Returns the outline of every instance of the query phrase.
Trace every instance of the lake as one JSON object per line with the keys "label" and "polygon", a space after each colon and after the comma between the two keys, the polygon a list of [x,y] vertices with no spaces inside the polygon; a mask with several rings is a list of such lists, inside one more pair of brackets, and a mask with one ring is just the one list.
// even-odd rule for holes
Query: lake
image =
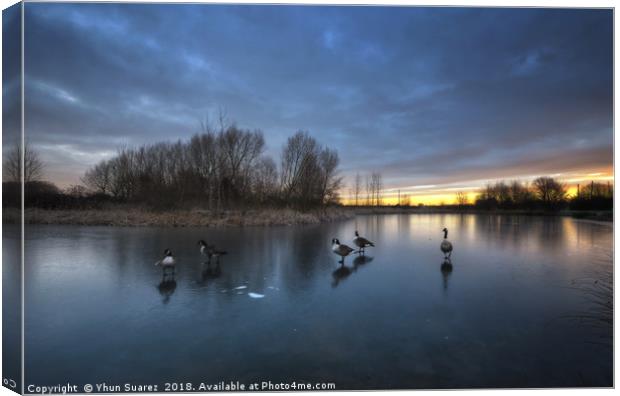
{"label": "lake", "polygon": [[[166,382],[216,383],[220,381],[334,383],[337,389],[365,389],[612,386],[612,327],[600,285],[610,285],[613,262],[613,225],[558,217],[531,217],[488,215],[433,215],[370,215],[342,222],[305,226],[211,229],[189,228],[128,228],[30,225],[26,227],[25,288],[25,383],[36,385],[106,383],[158,384],[162,391]],[[350,255],[342,269],[331,249],[332,237],[351,246],[355,230],[376,243],[364,256]],[[153,265],[169,247],[178,259],[175,282],[162,283],[162,269]],[[230,252],[217,264],[204,265],[197,243],[200,238]],[[445,226],[454,247],[450,268],[439,248]],[[18,237],[13,228],[5,226],[5,244]]]}

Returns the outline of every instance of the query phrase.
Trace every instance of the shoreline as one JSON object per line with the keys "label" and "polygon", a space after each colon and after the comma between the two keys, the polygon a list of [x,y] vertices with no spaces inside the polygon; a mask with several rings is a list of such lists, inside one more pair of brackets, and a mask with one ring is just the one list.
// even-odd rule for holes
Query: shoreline
{"label": "shoreline", "polygon": [[613,210],[585,210],[581,211],[571,210],[550,211],[540,210],[512,209],[503,209],[487,210],[470,207],[461,209],[455,208],[423,207],[358,207],[353,209],[356,211],[356,215],[391,214],[461,214],[484,215],[503,215],[526,216],[536,216],[569,217],[579,219],[606,222],[613,222]]}
{"label": "shoreline", "polygon": [[[219,212],[197,209],[154,211],[131,207],[117,207],[105,209],[49,209],[27,208],[25,212],[25,224],[101,226],[136,227],[228,227],[310,225],[350,219],[359,215],[396,214],[466,214],[489,215],[542,216],[554,216],[571,217],[576,219],[609,223],[613,223],[613,211],[564,211],[554,212],[515,210],[501,210],[489,211],[472,208],[458,209],[423,207],[332,207],[303,211],[285,208],[277,209],[228,210]],[[3,208],[3,224],[19,224],[21,220],[20,210],[11,208]]]}
{"label": "shoreline", "polygon": [[[354,213],[333,208],[318,209],[305,212],[289,209],[263,209],[241,210],[227,210],[216,213],[206,210],[196,209],[161,211],[151,211],[138,208],[82,209],[49,209],[27,208],[24,214],[26,224],[66,225],[131,227],[226,227],[307,225],[349,219],[353,217]],[[21,221],[20,210],[16,209],[3,208],[3,224],[17,224]]]}

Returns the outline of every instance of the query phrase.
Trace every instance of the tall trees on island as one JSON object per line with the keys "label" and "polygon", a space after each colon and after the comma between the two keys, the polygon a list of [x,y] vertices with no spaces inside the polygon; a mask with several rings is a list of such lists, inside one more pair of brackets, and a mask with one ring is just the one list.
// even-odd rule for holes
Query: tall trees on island
{"label": "tall trees on island", "polygon": [[339,163],[339,158],[337,152],[321,145],[306,132],[300,131],[293,136],[289,138],[283,149],[281,161],[281,176],[280,180],[281,196],[284,202],[293,202],[303,206],[311,206],[338,202],[338,191],[341,185],[341,179],[337,174],[337,167]]}
{"label": "tall trees on island", "polygon": [[209,126],[204,127],[202,132],[193,136],[189,141],[165,142],[133,148],[122,147],[114,158],[102,161],[86,171],[82,180],[91,189],[126,201],[145,202],[166,206],[191,202],[210,208],[222,208],[238,206],[278,204],[306,207],[328,204],[337,202],[341,179],[338,175],[339,156],[335,151],[322,146],[306,132],[298,132],[287,141],[282,150],[280,173],[274,160],[265,154],[265,140],[261,130],[246,130],[231,124],[216,130]]}

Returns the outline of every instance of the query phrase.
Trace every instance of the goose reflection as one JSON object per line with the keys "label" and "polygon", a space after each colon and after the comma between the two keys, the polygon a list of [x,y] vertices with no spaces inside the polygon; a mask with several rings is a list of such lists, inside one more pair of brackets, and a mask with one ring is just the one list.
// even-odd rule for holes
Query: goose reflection
{"label": "goose reflection", "polygon": [[354,272],[363,267],[367,264],[371,262],[374,258],[369,256],[360,255],[353,260],[353,266],[349,267],[342,264],[336,270],[332,272],[333,281],[332,283],[332,287],[337,287],[340,282],[351,275]]}
{"label": "goose reflection", "polygon": [[215,279],[220,277],[221,275],[221,267],[218,261],[214,267],[212,267],[210,263],[204,264],[202,269],[201,276],[201,281],[206,282],[210,279]]}
{"label": "goose reflection", "polygon": [[353,261],[353,270],[356,271],[357,269],[362,267],[366,264],[371,262],[374,258],[369,256],[361,255],[356,257]]}
{"label": "goose reflection", "polygon": [[159,293],[164,297],[162,301],[166,305],[170,300],[170,298],[175,291],[177,286],[177,283],[173,275],[172,277],[164,275],[161,281],[158,286]]}
{"label": "goose reflection", "polygon": [[443,279],[443,287],[444,291],[447,291],[448,287],[448,281],[451,274],[453,270],[453,266],[451,261],[450,258],[445,258],[441,265],[441,271]]}
{"label": "goose reflection", "polygon": [[351,268],[344,265],[339,266],[336,270],[332,272],[333,281],[332,283],[332,287],[337,287],[340,282],[352,274],[352,270]]}

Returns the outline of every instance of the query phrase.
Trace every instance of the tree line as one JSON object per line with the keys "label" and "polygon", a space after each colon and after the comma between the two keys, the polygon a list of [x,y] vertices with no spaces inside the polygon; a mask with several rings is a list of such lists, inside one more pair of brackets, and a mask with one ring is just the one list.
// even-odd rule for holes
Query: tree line
{"label": "tree line", "polygon": [[[338,203],[342,180],[338,173],[339,158],[336,151],[322,145],[307,132],[299,131],[289,138],[282,148],[279,165],[265,153],[265,141],[262,131],[242,129],[231,123],[218,129],[202,125],[204,130],[185,141],[163,142],[131,148],[121,147],[114,157],[100,162],[87,170],[82,178],[84,185],[74,185],[62,191],[50,182],[43,181],[44,164],[36,152],[26,144],[23,151],[18,144],[8,152],[4,160],[3,197],[4,206],[21,206],[21,173],[25,181],[25,206],[52,207],[98,207],[108,203],[136,203],[161,208],[194,206],[211,209],[245,208],[255,206],[289,206],[303,209]],[[613,210],[613,188],[610,183],[590,182],[577,186],[576,194],[568,196],[567,185],[551,177],[540,177],[531,182],[515,181],[500,181],[488,184],[479,191],[472,205],[464,192],[455,193],[455,203],[458,208],[475,207],[480,209],[573,210]],[[381,173],[373,172],[363,176],[357,173],[349,191],[349,203],[358,206],[381,206],[383,202],[383,179]],[[398,206],[410,206],[409,196],[398,191]],[[22,154],[24,168],[22,173]]]}
{"label": "tree line", "polygon": [[[593,181],[583,188],[578,184],[577,189],[577,194],[569,197],[567,185],[551,177],[539,177],[530,183],[515,180],[510,182],[502,181],[487,184],[476,197],[474,205],[479,208],[488,209],[545,209],[556,210],[569,208],[575,210],[607,210],[613,208],[613,189],[610,184],[597,183]],[[464,206],[467,202],[460,201],[457,195],[458,206]]]}
{"label": "tree line", "polygon": [[279,168],[273,159],[265,154],[265,141],[262,131],[242,129],[233,124],[216,130],[208,127],[187,141],[163,142],[132,148],[121,148],[114,157],[100,162],[86,171],[82,180],[87,187],[98,193],[107,195],[126,202],[147,203],[154,206],[174,207],[190,204],[212,209],[221,209],[252,206],[284,205],[305,208],[337,203],[341,180],[338,174],[339,157],[336,151],[322,145],[307,132],[299,131],[289,138],[282,149]]}

